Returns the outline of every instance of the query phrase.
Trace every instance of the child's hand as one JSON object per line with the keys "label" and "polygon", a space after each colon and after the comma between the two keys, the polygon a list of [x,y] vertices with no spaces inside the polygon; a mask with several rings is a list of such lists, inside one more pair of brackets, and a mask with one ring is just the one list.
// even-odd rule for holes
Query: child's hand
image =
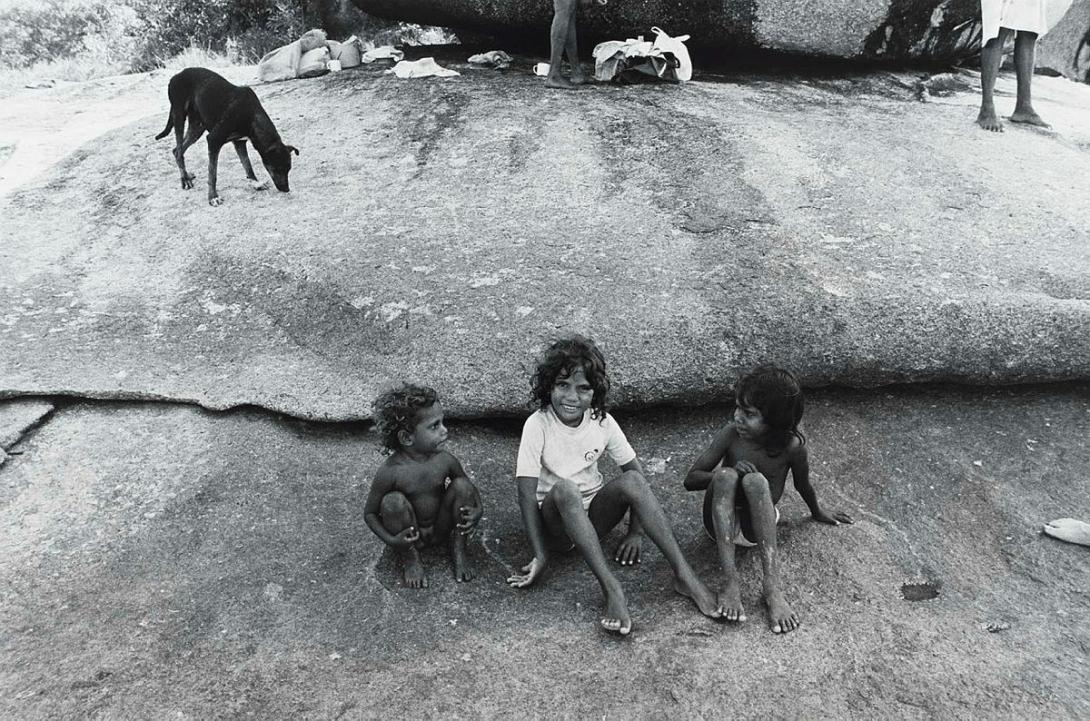
{"label": "child's hand", "polygon": [[813,520],[830,525],[853,524],[853,519],[847,513],[841,512],[834,512],[831,516],[822,511],[813,514]]}
{"label": "child's hand", "polygon": [[480,506],[463,506],[458,509],[459,522],[457,524],[457,528],[460,533],[465,536],[469,536],[473,534],[483,514],[483,508]]}
{"label": "child's hand", "polygon": [[420,539],[420,535],[415,527],[410,526],[397,534],[393,536],[392,540],[389,545],[396,547],[407,547],[412,545]]}
{"label": "child's hand", "polygon": [[515,574],[508,578],[507,581],[512,587],[521,588],[529,586],[541,575],[545,568],[545,561],[535,556],[530,563],[522,567],[523,575]]}
{"label": "child's hand", "polygon": [[759,471],[755,465],[749,461],[741,460],[736,463],[735,468],[740,478],[752,473],[759,473]]}
{"label": "child's hand", "polygon": [[642,543],[645,534],[638,532],[630,532],[622,541],[618,546],[615,555],[615,561],[623,565],[632,565],[640,563]]}

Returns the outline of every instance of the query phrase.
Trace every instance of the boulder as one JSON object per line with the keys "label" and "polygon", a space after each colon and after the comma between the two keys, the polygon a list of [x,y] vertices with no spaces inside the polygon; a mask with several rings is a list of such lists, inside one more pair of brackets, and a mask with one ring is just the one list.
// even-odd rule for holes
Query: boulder
{"label": "boulder", "polygon": [[[956,59],[975,53],[980,40],[980,0],[737,0],[677,2],[670,0],[643,0],[639,2],[617,1],[583,10],[579,22],[584,42],[646,34],[653,25],[673,34],[690,34],[694,49],[741,51],[768,50],[834,58],[899,59]],[[375,16],[496,34],[513,43],[521,36],[546,37],[551,19],[551,3],[532,0],[352,0],[359,9]],[[1050,0],[1049,15],[1058,19],[1071,4],[1071,0]]]}
{"label": "boulder", "polygon": [[1039,42],[1037,56],[1037,66],[1056,72],[1069,78],[1090,82],[1090,0],[1075,0],[1065,14],[1056,18],[1056,23]]}

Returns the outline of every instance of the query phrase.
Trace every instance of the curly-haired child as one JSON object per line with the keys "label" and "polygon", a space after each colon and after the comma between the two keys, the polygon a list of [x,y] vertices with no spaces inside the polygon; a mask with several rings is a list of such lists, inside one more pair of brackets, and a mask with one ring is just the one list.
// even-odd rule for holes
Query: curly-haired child
{"label": "curly-haired child", "polygon": [[739,579],[735,563],[735,546],[759,546],[764,578],[764,598],[769,610],[773,633],[789,632],[798,626],[798,618],[784,597],[779,571],[776,529],[779,513],[775,506],[783,495],[789,470],[795,487],[809,508],[814,520],[833,525],[853,522],[849,515],[842,513],[827,514],[820,507],[809,478],[809,465],[806,441],[798,427],[804,411],[803,393],[797,378],[789,371],[772,366],[762,366],[743,377],[735,388],[735,410],[731,421],[717,432],[711,443],[694,462],[684,481],[686,490],[704,490],[703,518],[705,529],[716,542],[725,579],[718,599],[727,621],[744,621],[746,617],[741,603]]}
{"label": "curly-haired child", "polygon": [[436,392],[430,388],[406,383],[380,395],[373,403],[373,418],[384,445],[391,454],[377,471],[371,485],[365,508],[365,522],[381,540],[395,550],[403,565],[405,585],[412,588],[426,587],[428,583],[421,563],[418,549],[449,540],[455,580],[470,581],[475,574],[466,552],[466,541],[475,529],[484,511],[478,491],[466,475],[459,461],[443,448],[449,434],[443,420],[443,411]]}
{"label": "curly-haired child", "polygon": [[[625,565],[638,562],[644,534],[657,545],[673,569],[675,591],[692,599],[703,614],[716,619],[722,615],[715,598],[685,559],[662,508],[643,475],[639,461],[619,425],[606,410],[606,398],[610,385],[604,357],[594,342],[578,335],[552,343],[541,359],[531,380],[532,402],[538,408],[524,423],[516,470],[518,498],[526,533],[535,557],[507,582],[514,587],[527,587],[541,575],[549,562],[550,550],[564,552],[577,549],[595,575],[605,596],[606,612],[600,623],[605,630],[627,635],[633,626],[621,585],[610,570],[599,539],[613,529],[629,512],[629,532],[614,557]],[[607,452],[623,472],[620,476],[604,484],[597,460]]]}

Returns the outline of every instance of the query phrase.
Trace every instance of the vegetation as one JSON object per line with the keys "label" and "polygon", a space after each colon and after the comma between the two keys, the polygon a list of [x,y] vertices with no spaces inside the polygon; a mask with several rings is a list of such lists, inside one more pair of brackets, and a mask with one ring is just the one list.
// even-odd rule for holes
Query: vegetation
{"label": "vegetation", "polygon": [[[167,66],[178,53],[189,52],[189,58],[204,57],[206,65],[222,64],[229,39],[234,62],[255,62],[265,53],[295,39],[310,27],[321,27],[322,10],[330,4],[321,0],[0,0],[0,90],[41,79],[82,80]],[[450,42],[454,36],[434,29],[381,20],[358,13],[347,17],[356,28],[347,29],[342,16],[336,31],[356,33],[379,44],[394,42]]]}

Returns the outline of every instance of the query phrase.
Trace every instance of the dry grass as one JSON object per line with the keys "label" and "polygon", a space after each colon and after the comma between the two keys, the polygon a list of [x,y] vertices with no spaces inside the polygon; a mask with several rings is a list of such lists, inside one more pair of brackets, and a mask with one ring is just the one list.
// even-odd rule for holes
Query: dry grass
{"label": "dry grass", "polygon": [[[91,47],[74,56],[39,63],[23,68],[0,67],[0,98],[23,88],[67,82],[78,82],[124,74],[129,71],[129,60],[113,56],[99,48]],[[200,66],[212,68],[222,68],[231,66],[225,55],[199,47],[190,47],[173,57],[161,61],[162,65],[172,73],[189,66]]]}

